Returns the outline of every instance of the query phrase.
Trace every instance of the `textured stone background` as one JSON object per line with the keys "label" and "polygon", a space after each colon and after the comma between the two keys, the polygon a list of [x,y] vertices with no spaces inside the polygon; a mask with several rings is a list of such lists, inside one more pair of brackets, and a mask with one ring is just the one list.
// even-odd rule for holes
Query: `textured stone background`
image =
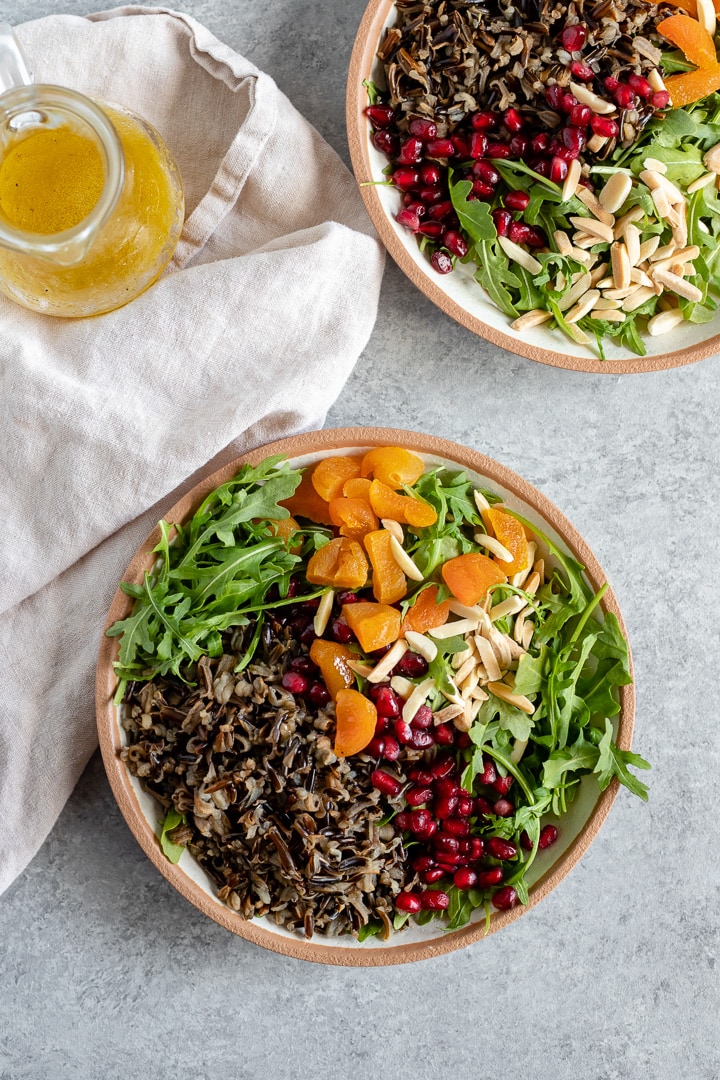
{"label": "textured stone background", "polygon": [[[180,898],[142,855],[115,806],[98,756],[93,759],[50,838],[26,872],[0,900],[0,1079],[5,1080],[109,1080],[229,1077],[235,1080],[345,1080],[375,1077],[420,1080],[450,1077],[616,1080],[715,1080],[720,1074],[718,956],[720,952],[720,873],[717,853],[720,758],[718,734],[718,392],[719,360],[657,374],[622,376],[565,373],[502,353],[439,314],[388,262],[376,330],[346,389],[328,418],[328,426],[374,423],[432,432],[472,446],[521,473],[555,502],[583,533],[607,571],[625,614],[634,653],[638,698],[634,746],[654,763],[648,806],[622,791],[602,832],[578,867],[543,903],[505,931],[460,952],[409,967],[341,971],[285,959],[230,936]],[[199,0],[184,7],[274,79],[347,161],[343,89],[352,41],[364,8],[360,0]],[[1,3],[0,18],[14,23],[52,12],[86,13],[84,2]]]}

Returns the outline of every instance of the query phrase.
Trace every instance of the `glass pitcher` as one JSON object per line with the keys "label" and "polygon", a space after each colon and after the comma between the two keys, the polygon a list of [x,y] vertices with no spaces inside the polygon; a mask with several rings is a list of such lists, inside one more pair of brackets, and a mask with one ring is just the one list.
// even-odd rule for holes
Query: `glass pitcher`
{"label": "glass pitcher", "polygon": [[147,289],[159,277],[176,247],[184,219],[184,198],[180,173],[160,135],[147,122],[121,106],[96,101],[58,85],[34,84],[10,26],[0,23],[0,290],[18,303],[43,314],[66,317],[93,316],[122,306]]}

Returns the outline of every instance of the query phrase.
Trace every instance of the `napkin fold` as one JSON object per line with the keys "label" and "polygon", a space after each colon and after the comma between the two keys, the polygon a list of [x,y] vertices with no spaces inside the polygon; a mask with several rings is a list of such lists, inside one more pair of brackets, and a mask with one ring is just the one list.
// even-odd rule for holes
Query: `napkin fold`
{"label": "napkin fold", "polygon": [[48,834],[96,744],[93,687],[95,662],[105,614],[124,569],[143,537],[198,475],[255,446],[290,433],[319,427],[372,332],[384,260],[351,176],[338,157],[268,78],[186,14],[131,6],[87,17],[49,16],[16,29],[36,82],[54,82],[134,109],[162,132],[179,164],[186,191],[186,223],[176,253],[164,275],[151,289],[122,309],[94,319],[64,320],[35,315],[0,296],[0,814],[0,892],[23,870]]}

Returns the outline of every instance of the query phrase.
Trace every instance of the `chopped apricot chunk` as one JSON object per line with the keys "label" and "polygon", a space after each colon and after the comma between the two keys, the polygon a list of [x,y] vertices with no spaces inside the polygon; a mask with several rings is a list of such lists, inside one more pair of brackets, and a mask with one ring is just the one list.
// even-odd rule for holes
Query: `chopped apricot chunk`
{"label": "chopped apricot chunk", "polygon": [[336,717],[336,730],[334,750],[338,757],[345,757],[359,752],[367,746],[374,736],[377,720],[377,713],[375,704],[358,691],[351,689],[342,689],[338,691],[335,705]]}
{"label": "chopped apricot chunk", "polygon": [[406,485],[413,485],[422,475],[425,468],[424,461],[416,454],[401,447],[379,447],[367,452],[362,461],[362,476],[367,478],[371,476],[396,490]]}
{"label": "chopped apricot chunk", "polygon": [[339,690],[353,687],[355,680],[354,675],[347,662],[353,660],[355,656],[347,646],[316,638],[310,649],[310,658],[319,667],[324,683],[334,701]]}
{"label": "chopped apricot chunk", "polygon": [[712,35],[703,27],[697,19],[685,14],[679,14],[668,17],[657,24],[656,29],[660,34],[679,48],[691,63],[704,68],[710,67],[717,64],[717,55]]}
{"label": "chopped apricot chunk", "polygon": [[369,532],[364,538],[364,543],[372,568],[372,577],[373,595],[380,604],[393,604],[404,597],[407,591],[407,580],[392,552],[392,534],[385,529]]}
{"label": "chopped apricot chunk", "polygon": [[666,88],[670,95],[671,101],[674,108],[679,108],[703,98],[720,89],[720,63],[712,66],[698,68],[693,71],[671,76],[664,80]]}
{"label": "chopped apricot chunk", "polygon": [[343,496],[349,498],[361,498],[369,503],[370,499],[370,490],[371,482],[368,478],[355,477],[345,482],[343,486]]}
{"label": "chopped apricot chunk", "polygon": [[445,624],[449,616],[449,601],[437,604],[438,586],[431,586],[422,590],[415,602],[408,610],[402,625],[403,634],[409,630],[422,633]]}
{"label": "chopped apricot chunk", "polygon": [[348,625],[357,638],[363,650],[368,653],[393,643],[399,637],[401,618],[399,610],[388,605],[366,601],[362,601],[352,604],[344,605],[342,609],[343,616]]}
{"label": "chopped apricot chunk", "polygon": [[330,456],[322,460],[317,464],[312,472],[312,482],[319,495],[328,502],[342,495],[344,485],[348,480],[360,476],[361,457]]}
{"label": "chopped apricot chunk", "polygon": [[427,527],[437,522],[437,514],[433,507],[428,503],[410,496],[400,495],[382,481],[373,479],[370,490],[370,500],[372,508],[378,517],[397,521],[402,524],[407,524],[418,527]]}
{"label": "chopped apricot chunk", "polygon": [[496,538],[510,553],[513,557],[513,561],[509,563],[496,559],[498,565],[508,577],[528,568],[529,562],[529,555],[528,542],[524,527],[516,518],[502,510],[491,508],[485,512]]}
{"label": "chopped apricot chunk", "polygon": [[328,503],[317,492],[313,484],[310,472],[306,471],[303,475],[300,484],[293,495],[279,504],[288,509],[293,516],[305,518],[316,523],[331,525],[332,521],[330,517]]}
{"label": "chopped apricot chunk", "polygon": [[368,501],[361,498],[349,498],[342,497],[331,500],[329,507],[333,524],[340,527],[340,534],[360,541],[368,533],[378,528],[379,522]]}
{"label": "chopped apricot chunk", "polygon": [[332,540],[313,554],[309,560],[306,575],[308,581],[313,584],[332,586],[337,588],[354,589],[362,588],[366,584],[368,573],[368,563],[362,548],[358,542],[346,537],[339,537]]}
{"label": "chopped apricot chunk", "polygon": [[456,557],[445,562],[441,569],[442,577],[455,598],[467,606],[473,606],[483,600],[490,586],[507,581],[506,576],[493,560],[479,553],[471,552]]}

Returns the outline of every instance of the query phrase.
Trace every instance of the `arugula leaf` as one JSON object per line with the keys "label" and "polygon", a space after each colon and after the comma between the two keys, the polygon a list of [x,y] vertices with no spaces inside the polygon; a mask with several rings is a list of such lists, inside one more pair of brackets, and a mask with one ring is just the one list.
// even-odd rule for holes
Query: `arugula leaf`
{"label": "arugula leaf", "polygon": [[598,744],[597,751],[598,756],[593,770],[598,774],[598,784],[603,791],[615,777],[632,792],[645,801],[648,797],[648,787],[629,771],[628,766],[632,765],[636,768],[647,770],[651,768],[650,764],[638,754],[620,749],[613,741],[613,733],[611,721],[606,720],[604,733]]}
{"label": "arugula leaf", "polygon": [[180,813],[172,806],[167,812],[165,818],[160,827],[159,840],[162,851],[171,863],[177,863],[185,849],[185,845],[175,843],[170,839],[169,835],[177,826],[186,822],[186,816]]}
{"label": "arugula leaf", "polygon": [[452,170],[449,171],[449,188],[451,200],[458,217],[461,226],[475,244],[483,240],[493,240],[497,235],[496,228],[490,213],[490,207],[487,203],[477,199],[470,201],[467,197],[472,189],[472,182],[468,180],[454,181]]}

